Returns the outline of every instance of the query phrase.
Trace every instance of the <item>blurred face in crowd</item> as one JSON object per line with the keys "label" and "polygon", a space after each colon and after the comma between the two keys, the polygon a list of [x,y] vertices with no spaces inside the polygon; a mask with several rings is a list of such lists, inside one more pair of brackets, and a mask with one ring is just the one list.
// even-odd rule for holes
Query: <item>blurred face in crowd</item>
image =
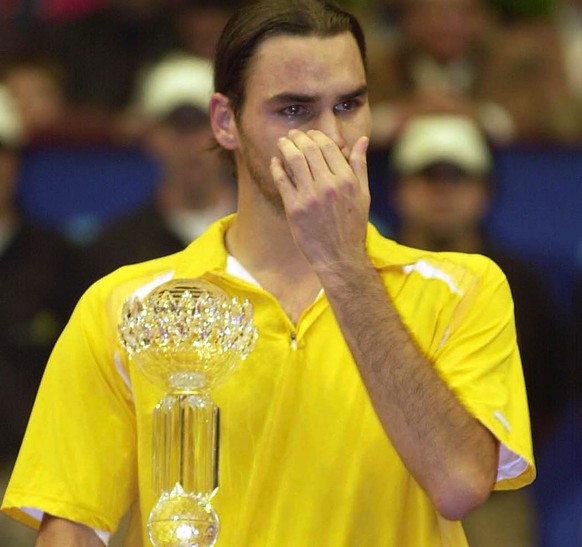
{"label": "blurred face in crowd", "polygon": [[411,40],[422,51],[439,62],[446,63],[466,55],[482,33],[485,22],[485,15],[480,0],[407,0],[404,16],[404,27]]}
{"label": "blurred face in crowd", "polygon": [[184,49],[193,55],[209,59],[214,57],[216,44],[230,14],[224,9],[219,8],[201,7],[197,8],[194,6],[186,10],[181,15],[178,23],[180,37]]}
{"label": "blurred face in crowd", "polygon": [[367,97],[365,70],[359,48],[353,36],[347,32],[332,37],[298,36],[283,35],[269,38],[260,45],[255,53],[249,69],[245,87],[245,101],[236,123],[236,151],[238,176],[240,180],[248,180],[277,211],[283,212],[282,201],[270,174],[270,161],[273,156],[280,156],[276,141],[293,129],[307,131],[314,129],[320,130],[333,140],[347,158],[357,138],[370,133],[370,115]]}
{"label": "blurred face in crowd", "polygon": [[224,163],[220,155],[210,148],[212,132],[206,115],[192,108],[187,108],[180,112],[176,112],[165,122],[156,124],[151,131],[149,139],[150,146],[161,167],[165,183],[171,185],[174,195],[179,195],[182,206],[187,209],[195,209],[206,205],[211,199],[212,192],[223,183],[226,177]]}
{"label": "blurred face in crowd", "polygon": [[11,93],[19,110],[21,120],[26,134],[32,135],[49,130],[62,116],[65,101],[63,92],[58,81],[46,70],[39,67],[29,66],[24,66],[11,69],[5,78],[5,82]]}
{"label": "blurred face in crowd", "polygon": [[479,229],[487,210],[490,196],[488,183],[483,177],[471,175],[451,164],[440,163],[428,167],[416,175],[404,177],[397,183],[395,191],[395,203],[403,230],[410,230],[423,235],[424,239],[433,242],[431,248],[455,249],[455,240]]}

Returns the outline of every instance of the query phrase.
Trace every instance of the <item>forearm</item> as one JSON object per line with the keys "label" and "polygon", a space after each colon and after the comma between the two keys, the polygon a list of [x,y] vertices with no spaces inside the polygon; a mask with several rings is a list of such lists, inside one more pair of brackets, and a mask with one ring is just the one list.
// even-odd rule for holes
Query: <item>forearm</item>
{"label": "forearm", "polygon": [[337,320],[354,358],[377,414],[388,436],[407,467],[443,515],[453,519],[461,517],[484,501],[494,482],[497,464],[497,444],[490,432],[469,414],[418,347],[403,323],[388,294],[380,277],[368,260],[318,272]]}
{"label": "forearm", "polygon": [[104,547],[103,543],[96,534],[94,530],[84,525],[50,515],[45,514],[35,543],[35,547]]}

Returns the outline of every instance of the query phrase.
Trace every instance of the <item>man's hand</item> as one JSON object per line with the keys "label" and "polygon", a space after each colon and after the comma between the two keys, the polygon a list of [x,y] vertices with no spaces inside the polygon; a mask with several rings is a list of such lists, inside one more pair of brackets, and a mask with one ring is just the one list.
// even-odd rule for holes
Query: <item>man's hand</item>
{"label": "man's hand", "polygon": [[290,131],[288,137],[279,140],[282,159],[273,158],[270,170],[281,194],[290,227],[296,242],[316,272],[347,344],[353,356],[378,417],[392,443],[406,466],[444,517],[452,520],[462,518],[486,499],[495,481],[498,456],[498,443],[491,433],[469,413],[442,379],[419,348],[404,324],[382,280],[366,253],[365,240],[370,199],[365,158],[367,138],[360,138],[349,153],[343,153],[334,141],[318,131]]}
{"label": "man's hand", "polygon": [[367,261],[365,245],[366,232],[370,203],[366,156],[368,137],[362,137],[356,141],[347,158],[335,142],[320,131],[312,130],[306,133],[292,129],[286,137],[280,138],[278,145],[283,159],[274,156],[271,162],[271,173],[282,198],[291,230],[298,246],[318,273],[330,269],[347,261]]}

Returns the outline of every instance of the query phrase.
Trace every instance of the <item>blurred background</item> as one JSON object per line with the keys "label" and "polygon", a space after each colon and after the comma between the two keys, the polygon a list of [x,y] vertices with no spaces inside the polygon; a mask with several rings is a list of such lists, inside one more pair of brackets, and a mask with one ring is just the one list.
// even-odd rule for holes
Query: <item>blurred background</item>
{"label": "blurred background", "polygon": [[[360,17],[368,39],[369,94],[374,124],[369,161],[372,196],[371,220],[388,236],[425,249],[477,252],[490,255],[505,271],[514,294],[518,331],[530,401],[538,475],[536,482],[519,494],[496,494],[465,523],[471,546],[582,547],[582,58],[582,0],[346,0],[340,3]],[[0,471],[5,482],[13,462],[48,354],[78,297],[92,281],[121,265],[177,251],[200,234],[211,221],[235,209],[236,185],[220,156],[209,150],[210,133],[205,105],[211,86],[211,64],[216,41],[229,14],[245,2],[241,0],[0,0]],[[32,545],[32,538],[0,516],[0,545]]]}

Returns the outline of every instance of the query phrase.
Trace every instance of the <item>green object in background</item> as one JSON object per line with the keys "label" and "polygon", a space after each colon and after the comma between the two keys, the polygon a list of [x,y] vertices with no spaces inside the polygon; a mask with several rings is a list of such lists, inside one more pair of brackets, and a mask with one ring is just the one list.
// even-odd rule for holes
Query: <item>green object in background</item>
{"label": "green object in background", "polygon": [[487,0],[494,8],[500,11],[503,16],[509,20],[513,20],[533,18],[546,17],[550,15],[556,7],[557,0]]}

